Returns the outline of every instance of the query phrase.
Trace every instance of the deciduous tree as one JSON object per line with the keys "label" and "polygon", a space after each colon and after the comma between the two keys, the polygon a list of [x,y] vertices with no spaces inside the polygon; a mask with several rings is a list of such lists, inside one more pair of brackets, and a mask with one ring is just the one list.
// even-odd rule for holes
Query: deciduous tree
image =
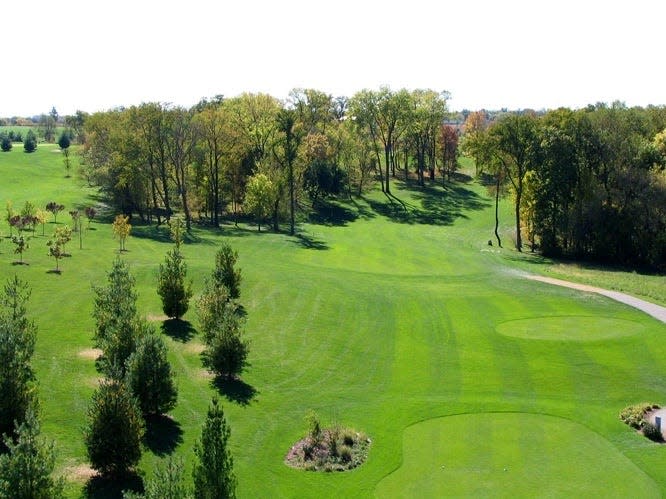
{"label": "deciduous tree", "polygon": [[57,215],[60,211],[64,210],[65,206],[54,201],[52,201],[46,204],[46,210],[52,214],[54,218],[54,223],[57,224]]}
{"label": "deciduous tree", "polygon": [[260,231],[262,223],[266,221],[271,213],[273,203],[276,193],[275,187],[272,181],[263,173],[257,173],[248,180],[246,189],[244,207],[246,212],[253,215],[258,225],[258,231]]}
{"label": "deciduous tree", "polygon": [[131,225],[129,222],[129,217],[124,215],[117,215],[114,220],[112,227],[114,236],[118,238],[120,245],[120,252],[126,251],[125,242],[130,233],[131,229]]}

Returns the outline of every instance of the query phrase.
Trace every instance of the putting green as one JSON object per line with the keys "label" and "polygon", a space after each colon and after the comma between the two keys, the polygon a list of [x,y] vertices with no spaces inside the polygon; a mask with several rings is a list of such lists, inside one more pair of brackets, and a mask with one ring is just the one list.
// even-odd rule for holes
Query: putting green
{"label": "putting green", "polygon": [[447,497],[451,496],[480,497],[488,496],[499,497],[660,497],[660,490],[656,483],[605,439],[583,426],[568,420],[544,415],[520,413],[484,413],[445,417],[425,421],[407,428],[404,433],[402,466],[381,480],[375,488],[377,497]]}
{"label": "putting green", "polygon": [[629,320],[616,318],[581,316],[547,316],[507,321],[499,324],[496,329],[499,334],[517,338],[541,340],[586,341],[596,341],[628,336],[640,333],[645,328],[643,324]]}

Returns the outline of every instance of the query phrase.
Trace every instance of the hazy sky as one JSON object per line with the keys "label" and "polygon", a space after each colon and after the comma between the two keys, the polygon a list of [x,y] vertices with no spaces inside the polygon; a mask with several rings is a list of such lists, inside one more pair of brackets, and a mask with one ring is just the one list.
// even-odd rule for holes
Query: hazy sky
{"label": "hazy sky", "polygon": [[629,105],[666,104],[665,64],[666,0],[603,1],[589,0],[403,0],[301,0],[190,0],[186,1],[108,0],[4,1],[0,13],[0,44],[3,53],[0,74],[0,116],[44,114],[54,106],[63,115],[79,109],[90,112],[156,100],[189,106],[205,96],[233,96],[245,91],[266,92],[283,99],[293,87],[311,87],[333,94],[350,96],[358,90],[388,85],[393,88],[449,90],[451,109],[580,107],[592,102],[622,100]]}

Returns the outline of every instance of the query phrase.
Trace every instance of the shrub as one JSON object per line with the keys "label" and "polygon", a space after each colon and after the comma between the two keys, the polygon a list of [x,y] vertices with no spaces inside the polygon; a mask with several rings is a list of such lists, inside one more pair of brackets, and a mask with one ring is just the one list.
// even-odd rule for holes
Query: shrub
{"label": "shrub", "polygon": [[660,407],[655,404],[645,402],[643,403],[637,404],[626,407],[620,412],[620,419],[626,424],[636,429],[641,429],[646,421],[645,417],[647,413],[654,409],[658,409]]}
{"label": "shrub", "polygon": [[342,462],[347,463],[351,462],[352,458],[352,450],[350,446],[344,445],[340,448],[339,454],[342,461]]}
{"label": "shrub", "polygon": [[644,421],[642,430],[644,436],[653,441],[658,442],[663,441],[663,436],[660,429],[654,424],[648,421]]}
{"label": "shrub", "polygon": [[311,439],[315,442],[319,442],[321,438],[322,434],[321,424],[319,417],[315,411],[310,410],[305,418],[308,428],[308,434]]}
{"label": "shrub", "polygon": [[0,148],[3,152],[7,152],[11,151],[13,145],[11,140],[9,136],[5,135],[1,135],[3,136],[0,136]]}

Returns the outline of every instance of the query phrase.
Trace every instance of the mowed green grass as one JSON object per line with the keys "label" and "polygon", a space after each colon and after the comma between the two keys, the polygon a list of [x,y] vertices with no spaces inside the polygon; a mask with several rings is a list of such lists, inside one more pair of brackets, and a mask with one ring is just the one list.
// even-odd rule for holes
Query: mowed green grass
{"label": "mowed green grass", "polygon": [[[379,483],[375,492],[381,497],[514,497],[661,497],[660,491],[655,482],[604,438],[580,424],[556,417],[525,413],[477,413],[451,416],[424,421],[407,428],[404,433],[404,465]],[[595,467],[579,464],[587,462],[595,462]]]}
{"label": "mowed green grass", "polygon": [[[543,270],[511,250],[486,246],[492,233],[493,207],[482,188],[471,182],[422,190],[394,182],[395,201],[377,191],[325,213],[320,223],[304,224],[298,237],[256,231],[252,227],[227,225],[219,231],[196,228],[184,249],[196,294],[212,266],[216,249],[223,240],[238,250],[243,276],[241,301],[247,310],[247,334],[251,342],[250,365],[242,380],[220,393],[232,432],[231,444],[241,497],[371,497],[455,495],[540,495],[534,483],[545,483],[554,495],[611,494],[619,490],[641,498],[666,493],[666,448],[645,440],[622,424],[616,415],[625,405],[646,400],[666,403],[666,326],[638,311],[605,298],[524,279],[516,269]],[[0,266],[5,277],[16,273],[31,283],[33,291],[30,309],[39,329],[36,365],[45,435],[55,440],[60,454],[57,468],[69,477],[68,495],[79,497],[86,479],[80,467],[86,460],[81,434],[87,406],[98,376],[86,350],[92,346],[92,285],[102,283],[118,248],[108,224],[95,221],[84,236],[82,250],[74,239],[61,276],[47,273],[52,268],[39,227],[25,258],[31,265],[13,266],[12,244],[5,238],[0,245]],[[201,366],[196,314],[191,310],[185,317],[194,331],[166,336],[179,388],[179,403],[159,442],[146,449],[140,467],[149,477],[156,462],[171,451],[184,459],[189,480],[194,446],[211,397],[218,392]],[[0,203],[11,198],[18,207],[27,199],[40,206],[53,199],[70,207],[92,204],[95,193],[76,178],[65,178],[61,157],[42,145],[33,156],[17,150],[0,157]],[[289,447],[305,433],[304,415],[313,408],[326,424],[339,423],[367,433],[373,441],[367,463],[348,473],[320,474],[293,470],[282,463]],[[162,314],[155,290],[157,268],[169,246],[163,230],[135,225],[124,256],[137,280],[140,313],[153,317]],[[511,413],[486,423],[489,413]],[[608,324],[627,331],[605,334]],[[506,220],[510,220],[510,205],[503,205]],[[60,214],[59,223],[68,222],[68,215]]]}

